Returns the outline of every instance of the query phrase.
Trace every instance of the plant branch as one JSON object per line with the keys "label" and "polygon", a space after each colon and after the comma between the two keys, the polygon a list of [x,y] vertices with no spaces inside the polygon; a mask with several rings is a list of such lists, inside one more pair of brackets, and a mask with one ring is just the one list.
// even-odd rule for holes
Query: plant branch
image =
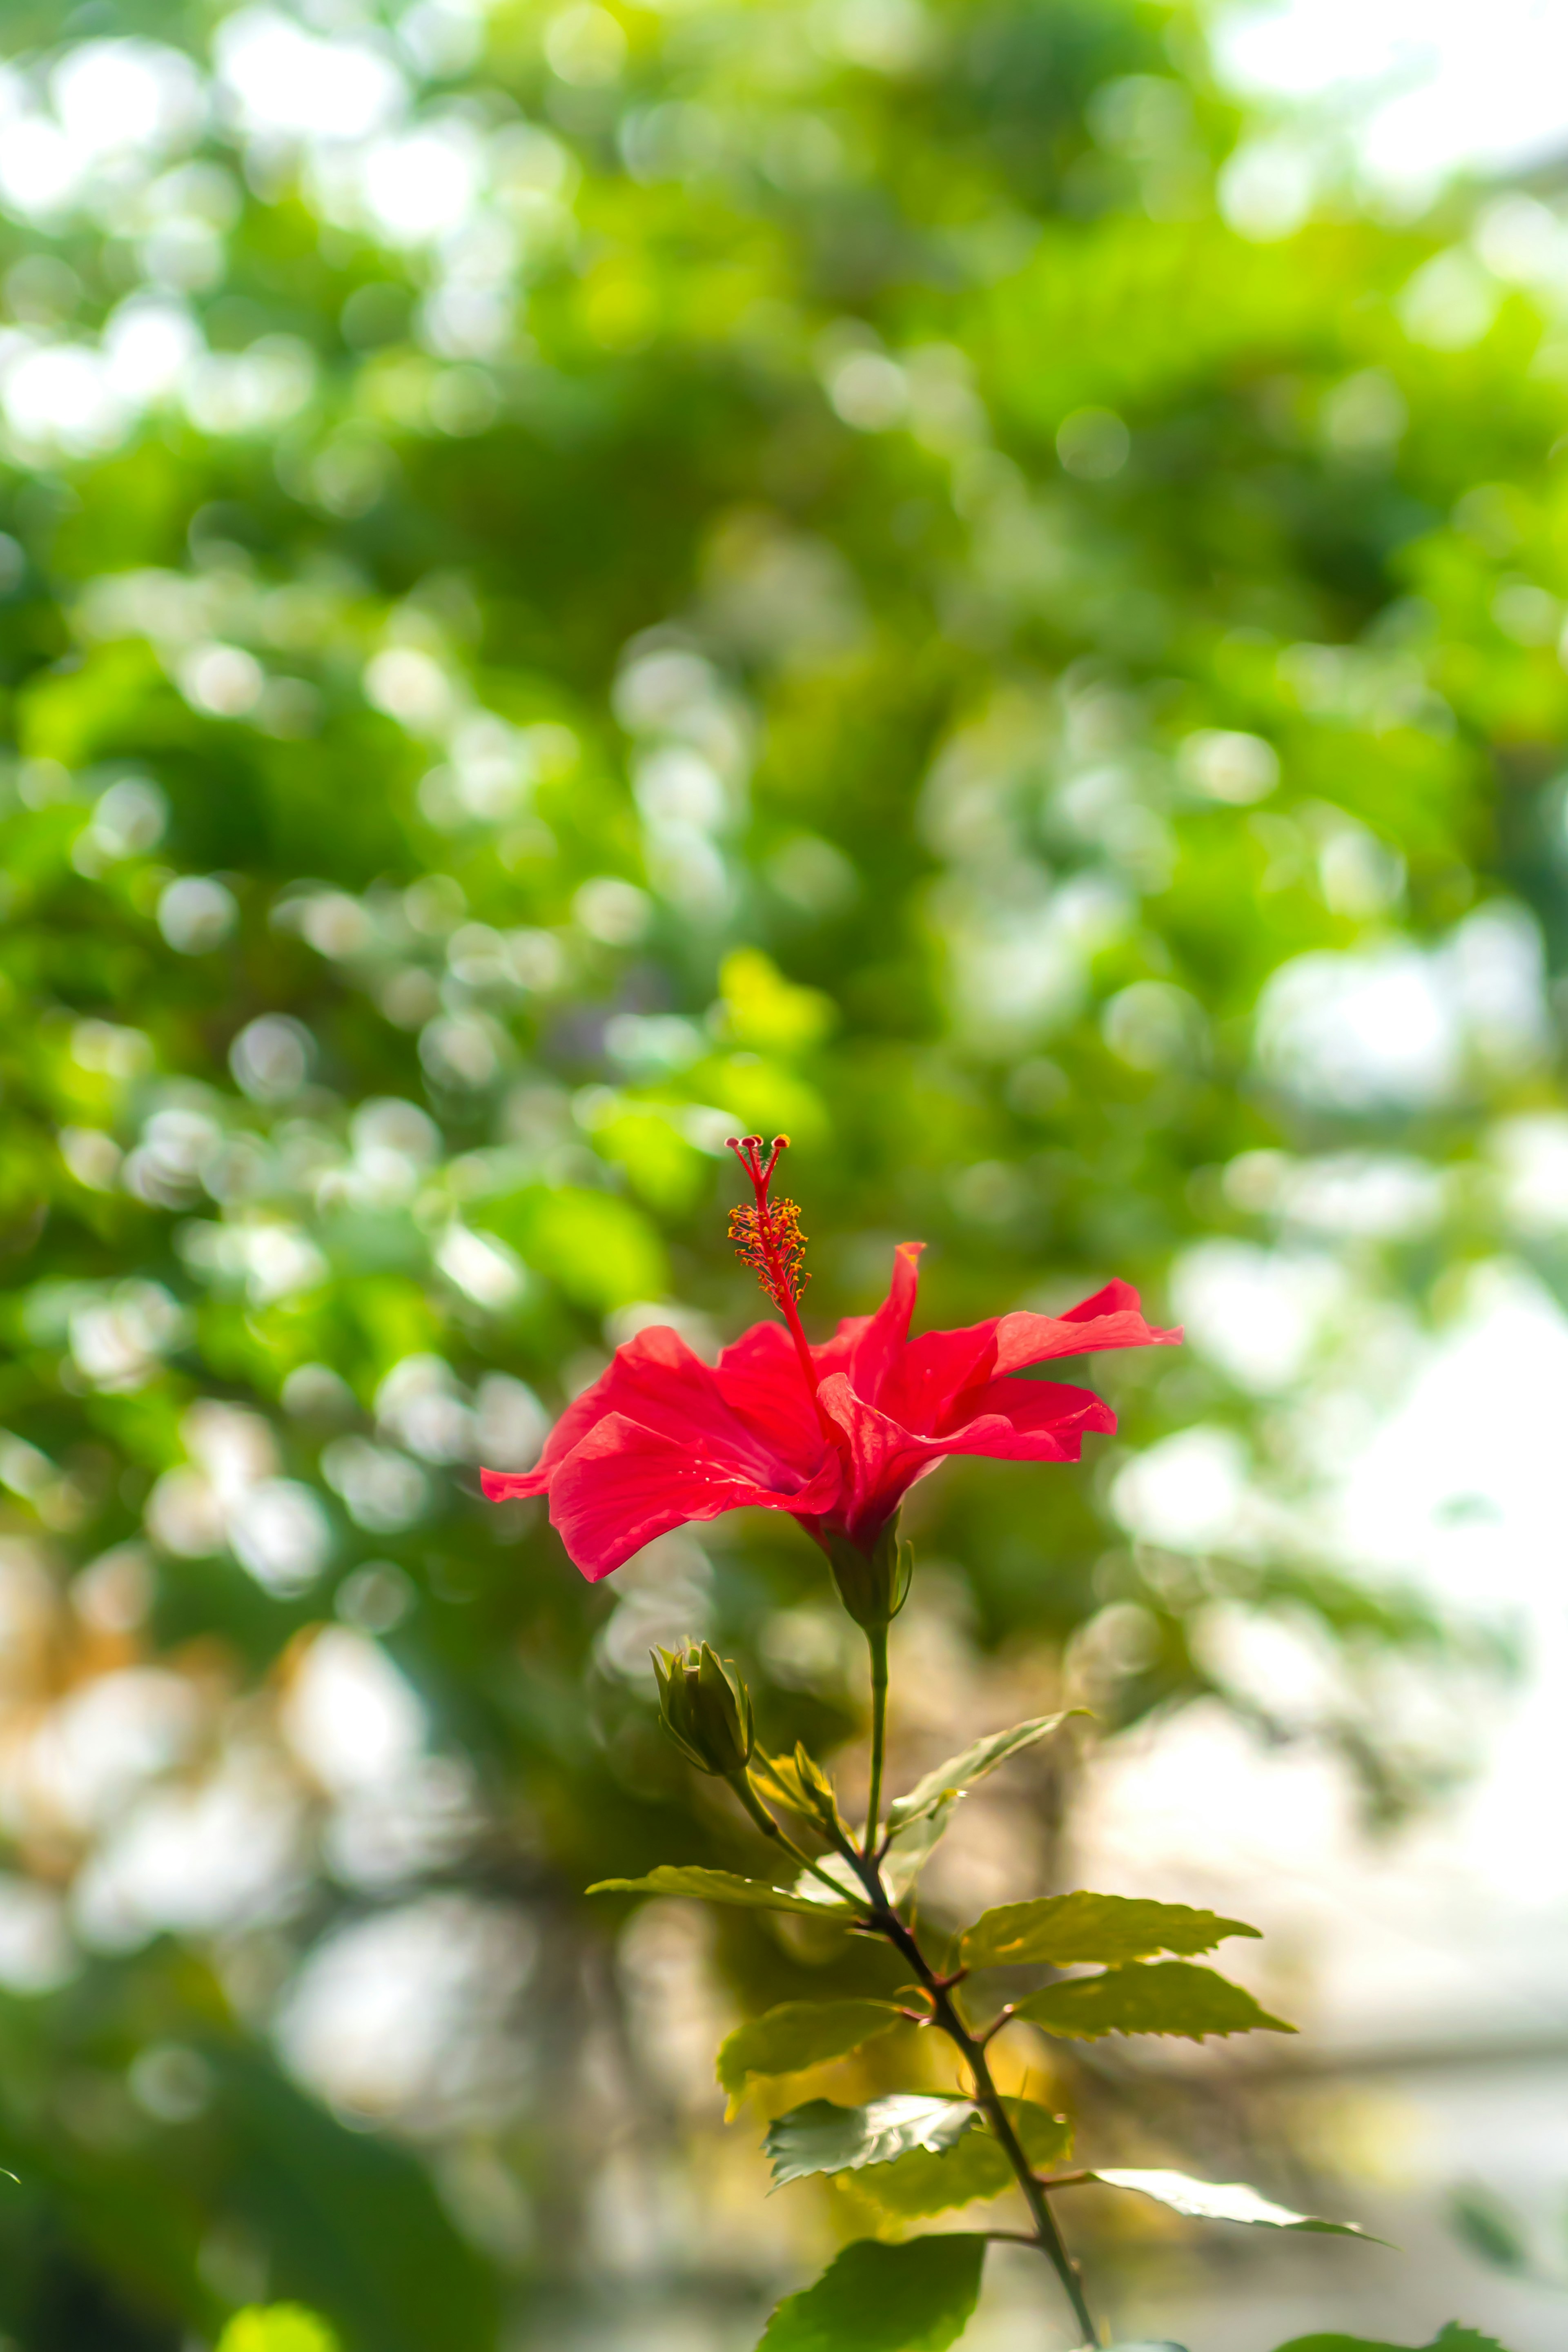
{"label": "plant branch", "polygon": [[1101,2339],[1086,2296],[1079,2271],[1062,2237],[1048,2201],[1048,2189],[1086,2176],[1068,2176],[1058,2183],[1042,2181],[1034,2172],[991,2075],[983,2038],[970,2032],[952,1996],[956,1979],[942,1977],[929,1963],[913,1933],[889,1901],[875,1858],[862,1856],[856,1866],[874,1907],[869,1926],[888,1939],[914,1970],[932,2006],[932,2021],[957,2047],[973,2077],[975,2098],[1008,2159],[1035,2223],[1034,2233],[1021,2241],[1035,2246],[1053,2266],[1089,2347],[1100,2345]]}
{"label": "plant branch", "polygon": [[865,1856],[876,1854],[884,1762],[889,1679],[887,1625],[866,1629],[869,1653],[872,1708],[870,1777],[863,1848]]}
{"label": "plant branch", "polygon": [[855,1899],[854,1892],[834,1878],[799,1847],[781,1828],[757,1797],[746,1771],[726,1777],[755,1825],[771,1840],[778,1843],[804,1867],[830,1890],[837,1903]]}

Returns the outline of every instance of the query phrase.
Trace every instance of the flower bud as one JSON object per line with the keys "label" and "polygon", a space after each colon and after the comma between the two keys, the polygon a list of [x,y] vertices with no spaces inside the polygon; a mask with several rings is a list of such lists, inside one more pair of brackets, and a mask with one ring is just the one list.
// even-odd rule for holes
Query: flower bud
{"label": "flower bud", "polygon": [[906,1601],[913,1571],[913,1546],[899,1540],[897,1515],[886,1522],[868,1549],[853,1543],[846,1534],[828,1531],[824,1538],[834,1581],[841,1601],[851,1619],[868,1633],[883,1633]]}
{"label": "flower bud", "polygon": [[652,1654],[664,1727],[688,1760],[702,1771],[727,1778],[743,1770],[752,1756],[755,1739],[752,1702],[744,1685],[705,1642],[675,1651],[655,1650]]}

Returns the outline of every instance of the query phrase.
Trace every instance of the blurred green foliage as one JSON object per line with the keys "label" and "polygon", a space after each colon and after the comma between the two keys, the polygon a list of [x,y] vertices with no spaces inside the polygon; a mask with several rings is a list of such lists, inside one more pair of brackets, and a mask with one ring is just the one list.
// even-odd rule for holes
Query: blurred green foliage
{"label": "blurred green foliage", "polygon": [[[1384,1667],[1413,1656],[1453,1671],[1488,1644],[1325,1559],[1308,1506],[1418,1323],[1453,1309],[1458,1272],[1510,1246],[1563,1286],[1557,976],[1568,950],[1560,634],[1568,584],[1556,215],[1518,195],[1389,222],[1333,184],[1291,233],[1265,237],[1224,194],[1244,122],[1185,10],[1104,0],[884,0],[301,11],[37,0],[6,12],[0,657],[10,756],[0,789],[5,1707],[0,2028],[0,2322],[30,2352],[169,2350],[266,2292],[305,2297],[361,2352],[563,2342],[613,2289],[592,2231],[618,2116],[673,2136],[679,2105],[627,2045],[587,1882],[663,1855],[746,1867],[752,1843],[657,1738],[647,1645],[705,1632],[746,1663],[769,1744],[846,1738],[861,1706],[812,1554],[787,1528],[721,1527],[591,1593],[530,1508],[483,1507],[474,1465],[525,1463],[558,1405],[644,1320],[727,1337],[760,1310],[723,1241],[734,1128],[790,1133],[819,1328],[878,1297],[897,1240],[927,1239],[922,1315],[946,1325],[1131,1278],[1199,1333],[1180,1357],[1107,1367],[1122,1434],[1082,1474],[947,1468],[908,1517],[963,1655],[1091,1698],[1111,1727],[1215,1692],[1271,1738],[1337,1746],[1388,1814],[1463,1764],[1462,1716],[1405,1722]],[[1194,1423],[1268,1507],[1249,1541],[1184,1539],[1120,1475]],[[1303,1710],[1225,1664],[1215,1617],[1267,1613],[1341,1657],[1334,1698]],[[720,1954],[743,2007],[821,1985],[823,1955],[740,1919]],[[699,2247],[719,2286],[758,2306],[744,2259]],[[854,1955],[834,1960],[847,1994],[888,1990]]]}

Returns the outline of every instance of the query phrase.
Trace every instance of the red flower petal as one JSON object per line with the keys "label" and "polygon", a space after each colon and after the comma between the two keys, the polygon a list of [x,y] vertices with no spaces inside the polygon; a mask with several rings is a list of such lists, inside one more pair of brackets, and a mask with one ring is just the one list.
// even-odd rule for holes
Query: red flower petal
{"label": "red flower petal", "polygon": [[1125,1283],[1115,1282],[1058,1318],[1017,1311],[968,1328],[925,1333],[906,1347],[880,1402],[908,1427],[934,1433],[953,1425],[955,1417],[968,1412],[970,1393],[994,1378],[1048,1360],[1133,1346],[1177,1344],[1182,1333],[1150,1326],[1142,1314],[1137,1291]]}
{"label": "red flower petal", "polygon": [[1035,1461],[1078,1461],[1086,1433],[1113,1433],[1117,1426],[1115,1412],[1093,1391],[1067,1383],[1037,1381],[1010,1378],[994,1381],[972,1394],[972,1411],[961,1424],[939,1441],[946,1452],[1005,1459]]}
{"label": "red flower petal", "polygon": [[895,1250],[893,1270],[888,1297],[873,1315],[843,1319],[832,1339],[811,1350],[819,1376],[845,1373],[858,1395],[875,1403],[905,1351],[916,1297],[919,1257],[926,1245],[921,1242],[900,1244]]}
{"label": "red flower petal", "polygon": [[996,1324],[997,1344],[996,1369],[998,1375],[1052,1359],[1129,1347],[1180,1344],[1183,1335],[1180,1328],[1166,1329],[1150,1326],[1142,1316],[1138,1290],[1125,1282],[1114,1281],[1058,1318],[1016,1312],[1001,1317]]}
{"label": "red flower petal", "polygon": [[765,1424],[755,1428],[741,1418],[727,1402],[716,1375],[669,1327],[653,1325],[619,1348],[605,1373],[567,1407],[553,1428],[531,1478],[544,1480],[527,1491],[543,1492],[553,1471],[606,1416],[617,1414],[683,1444],[717,1440],[723,1450],[767,1485],[785,1462]]}
{"label": "red flower petal", "polygon": [[822,1460],[825,1439],[793,1342],[782,1325],[758,1323],[721,1353],[714,1381],[727,1407],[763,1439],[781,1458],[805,1472],[814,1472]]}
{"label": "red flower petal", "polygon": [[1029,1461],[1077,1461],[1084,1434],[1115,1430],[1115,1412],[1093,1392],[1067,1384],[1001,1380],[968,1392],[969,1409],[960,1425],[938,1436],[911,1432],[858,1396],[841,1375],[823,1382],[820,1393],[826,1409],[848,1439],[852,1482],[842,1509],[846,1525],[855,1541],[869,1544],[912,1485],[952,1454]]}
{"label": "red flower petal", "polygon": [[575,1565],[589,1580],[600,1580],[654,1538],[686,1522],[709,1519],[737,1507],[760,1507],[816,1516],[835,1508],[842,1485],[837,1456],[829,1454],[816,1478],[780,1491],[746,1475],[732,1459],[678,1442],[614,1413],[600,1421],[556,1470],[551,1483],[551,1518]]}

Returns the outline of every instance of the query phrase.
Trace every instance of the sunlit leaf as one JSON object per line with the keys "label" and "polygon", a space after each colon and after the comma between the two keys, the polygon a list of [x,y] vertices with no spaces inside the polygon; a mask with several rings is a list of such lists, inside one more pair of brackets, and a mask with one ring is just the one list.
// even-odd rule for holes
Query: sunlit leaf
{"label": "sunlit leaf", "polygon": [[1181,1961],[1132,1964],[1094,1977],[1064,1980],[1026,1997],[1015,2006],[1014,2015],[1064,2038],[1096,2039],[1110,2033],[1164,2035],[1195,2040],[1262,2029],[1291,2033],[1297,2029],[1266,2012],[1248,1991],[1205,1968]]}
{"label": "sunlit leaf", "polygon": [[857,2107],[844,2107],[825,2100],[813,2101],[774,2120],[766,2136],[763,2147],[772,2164],[774,2188],[813,2174],[835,2174],[888,2163],[913,2149],[936,2150],[949,2147],[977,2126],[981,2111],[973,2102],[959,2098],[895,2093]]}
{"label": "sunlit leaf", "polygon": [[800,1742],[792,1756],[769,1757],[759,1750],[752,1761],[752,1774],[764,1800],[791,1812],[826,1836],[846,1842],[849,1832],[837,1806],[832,1781]]}
{"label": "sunlit leaf", "polygon": [[787,2074],[843,2055],[903,2021],[897,2006],[872,1999],[835,2001],[783,2003],[737,2029],[725,2039],[718,2053],[717,2073],[720,2084],[732,2095],[741,2093],[752,2077]]}
{"label": "sunlit leaf", "polygon": [[948,1827],[959,1799],[944,1795],[933,1807],[896,1832],[880,1866],[883,1884],[892,1902],[900,1904],[912,1890],[923,1867]]}
{"label": "sunlit leaf", "polygon": [[[826,1889],[819,1889],[819,1900],[809,1900],[796,1893],[723,1871],[698,1865],[659,1865],[645,1876],[637,1879],[608,1879],[589,1886],[587,1893],[645,1893],[691,1897],[739,1907],[764,1909],[807,1916],[838,1916],[837,1909]],[[841,1915],[850,1916],[847,1901]]]}
{"label": "sunlit leaf", "polygon": [[1031,1963],[1064,1966],[1091,1962],[1113,1964],[1164,1953],[1185,1957],[1205,1952],[1228,1937],[1256,1937],[1260,1932],[1247,1924],[1182,1905],[1078,1891],[992,1908],[964,1933],[961,1948],[963,1963],[971,1968]]}
{"label": "sunlit leaf", "polygon": [[1028,1721],[979,1740],[925,1776],[889,1808],[888,1823],[894,1830],[914,1822],[936,1807],[947,1793],[961,1793],[978,1783],[1002,1763],[1048,1736],[1073,1714],[1085,1714],[1087,1709],[1071,1709]]}
{"label": "sunlit leaf", "polygon": [[1213,2184],[1167,2169],[1096,2169],[1091,2178],[1107,2185],[1138,2192],[1188,2218],[1224,2221],[1285,2231],[1342,2235],[1382,2243],[1356,2226],[1299,2214],[1267,2200],[1248,2185],[1238,2183]]}
{"label": "sunlit leaf", "polygon": [[[945,2150],[916,2149],[867,2172],[856,2186],[887,2211],[905,2219],[926,2216],[982,2199],[994,2198],[1016,2186],[1016,2177],[1004,2148],[984,2120],[980,2128],[966,2134]],[[1030,2101],[1010,2098],[1003,2102],[1030,2163],[1037,2168],[1061,2164],[1071,2152],[1074,2133],[1071,2122]]]}
{"label": "sunlit leaf", "polygon": [[217,2352],[338,2352],[338,2337],[325,2321],[298,2304],[251,2307],[235,2313],[218,2340]]}
{"label": "sunlit leaf", "polygon": [[787,2299],[773,2312],[757,2352],[944,2352],[962,2335],[979,2298],[985,2242],[980,2236],[953,2234],[919,2239],[900,2246],[863,2240],[845,2249],[813,2286]]}

